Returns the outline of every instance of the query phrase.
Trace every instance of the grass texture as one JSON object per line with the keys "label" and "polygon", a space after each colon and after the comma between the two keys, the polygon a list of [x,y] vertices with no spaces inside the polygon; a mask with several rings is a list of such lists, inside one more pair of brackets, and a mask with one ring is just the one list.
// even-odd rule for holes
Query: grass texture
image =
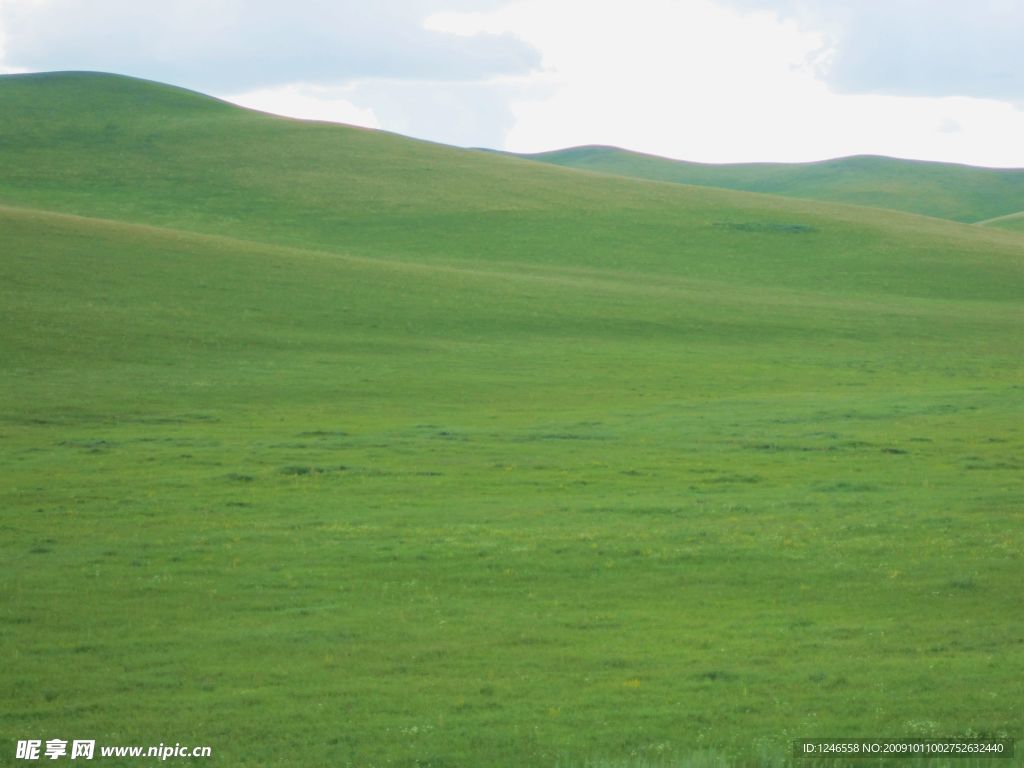
{"label": "grass texture", "polygon": [[94,738],[105,744],[209,743],[214,766],[656,766],[783,765],[796,737],[1021,736],[1024,627],[1020,606],[1024,449],[1024,239],[1015,233],[863,208],[591,175],[350,128],[276,119],[165,86],[106,75],[60,74],[0,77],[0,423],[1,499],[0,724],[10,756],[17,738]]}

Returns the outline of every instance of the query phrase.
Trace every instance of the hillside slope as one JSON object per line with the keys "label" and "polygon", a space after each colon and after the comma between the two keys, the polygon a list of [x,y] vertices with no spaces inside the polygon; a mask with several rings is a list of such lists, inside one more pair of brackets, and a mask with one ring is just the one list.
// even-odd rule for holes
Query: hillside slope
{"label": "hillside slope", "polygon": [[885,208],[972,223],[1018,211],[1024,206],[1024,169],[992,169],[942,163],[905,160],[875,156],[857,156],[807,163],[706,164],[681,161],[610,147],[587,146],[521,156],[529,159],[571,168],[645,179],[732,189]]}
{"label": "hillside slope", "polygon": [[1024,211],[1023,211],[978,222],[979,225],[1004,229],[1013,231],[1024,232]]}
{"label": "hillside slope", "polygon": [[[726,191],[613,178],[585,181],[573,171],[426,143],[374,131],[280,119],[233,107],[194,93],[115,76],[71,73],[0,77],[0,203],[177,228],[267,242],[402,259],[571,265],[686,274],[698,278],[838,291],[885,291],[915,295],[1018,295],[1017,272],[997,277],[975,271],[976,260],[990,260],[993,270],[1016,269],[1017,240],[1009,233],[980,234],[964,228],[900,215]],[[1011,255],[1012,269],[1002,262],[1001,251]]]}

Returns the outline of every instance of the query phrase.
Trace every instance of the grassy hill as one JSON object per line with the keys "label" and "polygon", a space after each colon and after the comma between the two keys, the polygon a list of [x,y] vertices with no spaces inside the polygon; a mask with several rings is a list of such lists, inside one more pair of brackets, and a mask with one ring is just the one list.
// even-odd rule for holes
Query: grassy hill
{"label": "grassy hill", "polygon": [[731,759],[782,764],[792,738],[834,734],[890,736],[1022,735],[1017,675],[1024,661],[1024,625],[1017,610],[1021,550],[1023,267],[1020,234],[856,207],[596,176],[356,129],[271,118],[169,87],[106,75],[0,77],[0,442],[4,465],[0,627],[2,730],[13,738],[96,738],[99,744],[212,745],[211,765],[577,766],[720,765]]}
{"label": "grassy hill", "polygon": [[807,163],[706,164],[681,161],[605,146],[584,146],[521,157],[565,167],[651,180],[724,188],[885,208],[971,223],[1024,210],[1024,170],[983,168],[944,163],[905,160],[876,156],[857,156]]}
{"label": "grassy hill", "polygon": [[998,217],[979,222],[981,225],[1016,231],[1024,231],[1024,211]]}

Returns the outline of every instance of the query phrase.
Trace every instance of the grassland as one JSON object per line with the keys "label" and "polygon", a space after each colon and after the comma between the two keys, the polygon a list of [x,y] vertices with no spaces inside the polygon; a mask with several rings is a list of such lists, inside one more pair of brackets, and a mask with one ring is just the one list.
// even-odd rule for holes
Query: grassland
{"label": "grassland", "polygon": [[724,191],[593,176],[347,128],[273,119],[155,84],[91,75],[0,78],[0,316],[3,567],[0,571],[1,728],[11,752],[17,738],[93,738],[109,744],[192,743],[214,746],[212,765],[437,766],[642,766],[780,762],[795,736],[1023,735],[1024,618],[1021,614],[1024,239],[1018,234],[893,213]]}
{"label": "grassland", "polygon": [[571,168],[644,179],[731,189],[884,208],[972,223],[1024,210],[1024,170],[983,168],[947,163],[916,161],[877,156],[855,156],[808,163],[758,163],[710,164],[681,161],[606,146],[585,146],[523,156],[529,159]]}

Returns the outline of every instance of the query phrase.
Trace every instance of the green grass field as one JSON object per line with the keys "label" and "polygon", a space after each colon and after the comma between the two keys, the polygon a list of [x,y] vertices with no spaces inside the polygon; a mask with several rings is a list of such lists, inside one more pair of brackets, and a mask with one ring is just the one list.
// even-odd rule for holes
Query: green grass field
{"label": "green grass field", "polygon": [[1024,235],[900,213],[594,175],[362,130],[271,118],[165,86],[94,74],[0,77],[0,448],[3,462],[0,591],[0,728],[8,761],[17,739],[88,738],[103,744],[210,744],[214,757],[177,765],[638,768],[784,763],[795,737],[1024,736],[1024,617],[1021,606],[1024,487]]}
{"label": "green grass field", "polygon": [[709,164],[681,161],[604,146],[584,146],[524,156],[524,158],[571,168],[651,180],[724,188],[891,209],[970,223],[1021,212],[1024,208],[1024,169],[992,169],[945,163],[917,161],[875,156],[855,156],[810,163],[763,163]]}

